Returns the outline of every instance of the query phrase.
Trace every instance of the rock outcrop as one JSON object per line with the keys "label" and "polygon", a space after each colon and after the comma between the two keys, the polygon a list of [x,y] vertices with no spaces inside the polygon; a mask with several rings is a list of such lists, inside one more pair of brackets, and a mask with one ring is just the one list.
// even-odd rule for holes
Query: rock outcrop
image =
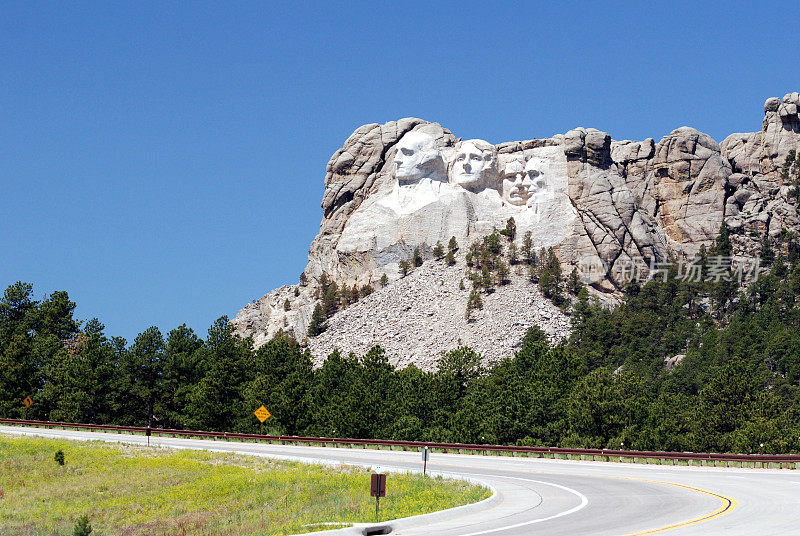
{"label": "rock outcrop", "polygon": [[725,222],[731,232],[736,255],[743,256],[759,255],[764,234],[774,238],[780,235],[783,230],[800,230],[796,199],[790,199],[792,184],[785,184],[780,172],[790,151],[800,151],[800,95],[795,92],[785,95],[783,99],[771,98],[766,101],[764,107],[765,115],[761,132],[731,134],[721,144],[722,155],[730,162],[733,173],[728,177],[730,194],[726,200],[725,213]]}
{"label": "rock outcrop", "polygon": [[760,132],[731,134],[721,143],[722,151],[733,166],[733,171],[751,176],[758,175],[776,184],[780,183],[780,170],[789,152],[797,149],[800,138],[800,94],[794,92],[786,95],[781,99],[775,97],[767,99],[764,105],[765,115]]}
{"label": "rock outcrop", "polygon": [[[493,322],[501,318],[500,340],[488,335],[491,326],[478,320],[468,324],[462,318],[464,293],[451,289],[464,275],[452,267],[424,267],[400,282],[400,262],[409,260],[416,249],[428,260],[437,242],[445,244],[454,236],[462,247],[504,226],[510,217],[517,223],[517,247],[529,232],[536,249],[553,247],[567,274],[577,267],[583,282],[600,295],[618,297],[633,263],[642,267],[694,256],[703,245],[710,246],[724,221],[731,230],[737,256],[757,255],[764,232],[774,237],[784,229],[800,229],[796,205],[780,175],[788,152],[800,148],[800,98],[794,93],[767,100],[761,132],[731,135],[719,145],[710,136],[688,127],[678,128],[660,140],[614,141],[608,133],[580,127],[550,138],[493,144],[480,140],[460,140],[439,124],[413,118],[359,127],[333,156],[327,166],[320,232],[312,243],[301,284],[279,288],[242,309],[233,321],[236,332],[261,344],[281,329],[304,340],[323,278],[347,285],[380,287],[379,291],[331,318],[329,331],[308,343],[313,353],[322,358],[335,346],[344,351],[363,350],[374,343],[384,344],[400,365],[415,362],[428,366],[438,353],[461,340],[482,349],[492,359],[508,354],[529,325],[540,324],[554,338],[562,337],[566,325],[530,284],[518,281],[483,300]],[[415,284],[425,305],[406,314],[405,303],[412,299]],[[395,324],[413,326],[407,335],[396,335]],[[376,283],[385,275],[390,283],[385,287]]]}
{"label": "rock outcrop", "polygon": [[662,139],[656,147],[652,164],[653,168],[652,179],[658,205],[655,212],[659,225],[665,232],[669,240],[670,249],[685,256],[692,256],[697,253],[701,244],[709,244],[719,232],[723,219],[727,179],[731,172],[731,166],[721,155],[719,144],[709,136],[689,127],[681,127]]}

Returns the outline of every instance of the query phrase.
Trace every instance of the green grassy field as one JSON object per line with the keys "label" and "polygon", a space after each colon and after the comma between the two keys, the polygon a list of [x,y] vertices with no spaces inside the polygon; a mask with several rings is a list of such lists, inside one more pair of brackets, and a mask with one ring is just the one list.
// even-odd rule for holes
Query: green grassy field
{"label": "green grassy field", "polygon": [[[369,472],[358,468],[333,468],[228,454],[130,446],[114,446],[102,443],[0,436],[0,531],[1,535],[70,535],[78,517],[87,513],[94,530],[91,535],[256,535],[289,534],[337,527],[316,525],[322,523],[375,522],[374,499],[369,497]],[[439,510],[478,501],[489,496],[488,490],[465,483],[412,475],[390,475],[387,484],[387,497],[381,501],[381,518],[385,520]],[[67,464],[59,466],[54,460],[56,450],[63,450]]]}

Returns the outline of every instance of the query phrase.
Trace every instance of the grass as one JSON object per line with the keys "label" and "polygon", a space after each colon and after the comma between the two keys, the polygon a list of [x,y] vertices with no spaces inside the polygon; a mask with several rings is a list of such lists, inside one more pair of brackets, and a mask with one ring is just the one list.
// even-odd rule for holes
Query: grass
{"label": "grass", "polygon": [[[353,522],[375,522],[374,500],[369,495],[369,470],[354,468],[333,468],[230,454],[133,446],[114,446],[104,443],[0,436],[0,531],[1,535],[69,535],[80,515],[89,515],[95,535],[258,535],[289,534],[348,525]],[[489,496],[488,490],[463,482],[412,475],[389,474],[387,485],[387,497],[381,500],[381,519],[385,520],[444,509],[478,501]],[[59,466],[54,459],[54,452],[64,450],[65,466]]]}

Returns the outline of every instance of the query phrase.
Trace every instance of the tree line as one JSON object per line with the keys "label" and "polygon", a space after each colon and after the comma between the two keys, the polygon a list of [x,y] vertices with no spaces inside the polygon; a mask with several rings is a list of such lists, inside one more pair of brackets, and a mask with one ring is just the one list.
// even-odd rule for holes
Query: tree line
{"label": "tree line", "polygon": [[[589,298],[585,288],[578,291],[570,309],[574,333],[567,341],[554,346],[537,327],[531,327],[515,354],[487,368],[474,350],[464,346],[438,356],[438,371],[423,371],[412,365],[398,371],[379,346],[362,355],[333,353],[315,370],[308,350],[282,332],[260,348],[234,334],[226,316],[215,321],[203,339],[183,324],[164,335],[157,327],[148,328],[131,342],[107,335],[100,320],[78,321],[74,316],[75,304],[63,290],[36,301],[30,283],[10,284],[0,300],[0,413],[3,417],[244,432],[259,430],[253,411],[263,403],[272,413],[264,432],[305,435],[553,446],[735,452],[800,452],[800,257],[793,234],[785,233],[769,250],[768,271],[742,290],[725,281],[686,281],[674,276],[628,286],[624,302],[612,310]],[[731,245],[724,230],[707,255],[723,252]],[[664,359],[686,355],[674,371],[666,369]],[[35,401],[29,409],[22,404],[27,395]],[[477,250],[481,263],[493,261]],[[493,238],[486,248],[496,250]]]}

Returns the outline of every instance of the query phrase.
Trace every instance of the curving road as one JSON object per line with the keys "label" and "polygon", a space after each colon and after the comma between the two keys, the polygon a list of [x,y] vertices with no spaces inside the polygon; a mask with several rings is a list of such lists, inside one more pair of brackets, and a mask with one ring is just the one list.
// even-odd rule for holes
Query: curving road
{"label": "curving road", "polygon": [[[671,535],[755,535],[800,534],[800,473],[789,470],[740,469],[647,465],[450,454],[432,454],[428,466],[430,472],[480,481],[496,490],[494,496],[480,504],[391,523],[394,535],[474,536],[491,535],[604,536],[638,536],[667,533]],[[315,462],[368,466],[376,470],[421,470],[420,454],[416,452],[289,446],[175,438],[153,437],[150,444],[170,447],[221,451]],[[144,436],[0,426],[0,433],[37,435],[70,439],[136,443],[145,443]],[[362,527],[325,532],[331,534],[361,534]]]}

